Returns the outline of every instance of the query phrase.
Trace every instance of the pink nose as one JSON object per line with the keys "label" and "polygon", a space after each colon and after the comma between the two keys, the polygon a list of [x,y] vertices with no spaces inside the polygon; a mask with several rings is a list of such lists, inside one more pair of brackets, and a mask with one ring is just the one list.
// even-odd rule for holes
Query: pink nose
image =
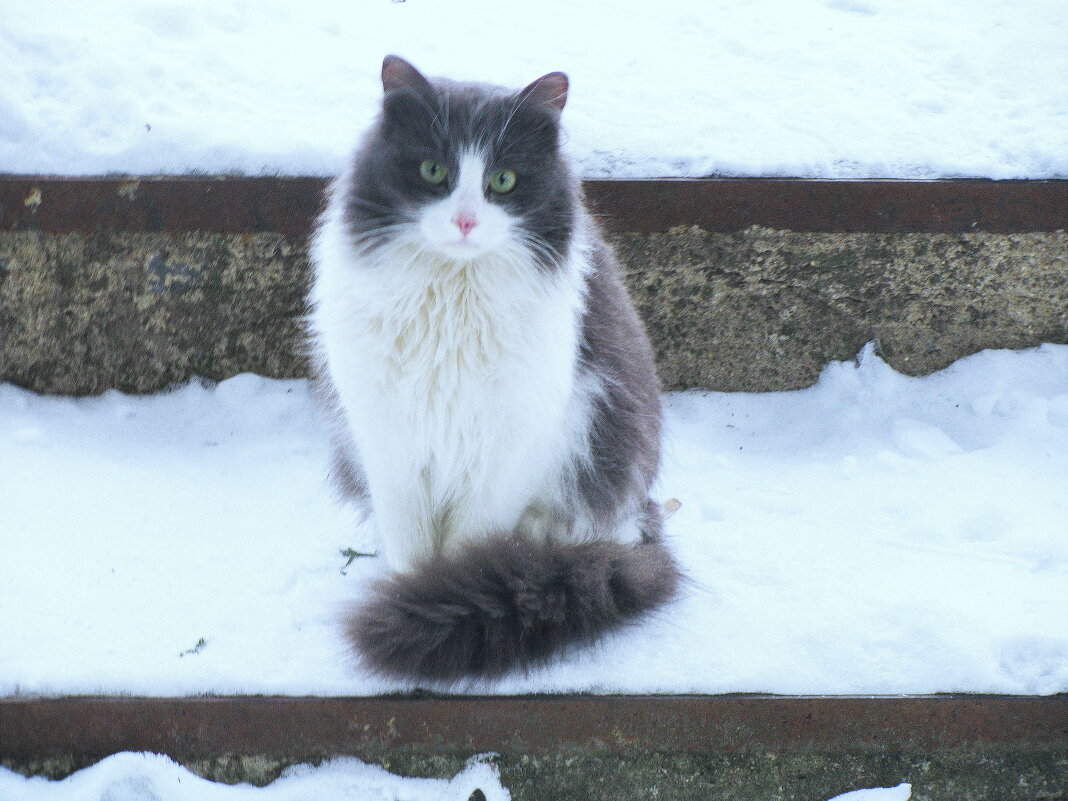
{"label": "pink nose", "polygon": [[477,224],[477,219],[473,214],[463,213],[458,213],[452,220],[460,230],[463,238],[466,238],[470,232]]}

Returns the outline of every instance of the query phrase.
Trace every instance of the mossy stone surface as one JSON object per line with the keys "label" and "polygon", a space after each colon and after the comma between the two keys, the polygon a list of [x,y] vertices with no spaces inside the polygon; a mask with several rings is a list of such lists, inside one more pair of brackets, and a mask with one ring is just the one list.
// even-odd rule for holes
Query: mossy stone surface
{"label": "mossy stone surface", "polygon": [[307,279],[307,258],[303,240],[275,234],[50,234],[19,232],[0,234],[0,378],[43,393],[86,395],[112,388],[135,393],[153,392],[197,375],[219,380],[244,371],[275,377],[303,374],[300,325]]}
{"label": "mossy stone surface", "polygon": [[[625,233],[612,236],[633,297],[653,339],[664,389],[703,388],[730,391],[774,391],[810,386],[826,361],[851,359],[866,342],[877,338],[890,365],[910,375],[926,374],[984,348],[1025,348],[1045,342],[1068,343],[1068,236],[1063,232],[1008,234],[861,234],[797,233],[754,227],[738,233],[711,233],[695,227],[654,234]],[[0,378],[43,393],[91,395],[112,388],[138,393],[152,392],[196,375],[215,380],[248,371],[279,378],[306,374],[301,326],[308,275],[306,240],[281,234],[159,233],[46,234],[38,232],[4,232],[0,234]]]}
{"label": "mossy stone surface", "polygon": [[910,376],[931,373],[966,355],[988,348],[1025,348],[1045,342],[1068,342],[1068,239],[1063,232],[1018,234],[849,234],[797,233],[753,227],[743,232],[719,235],[696,228],[679,228],[663,234],[622,234],[613,238],[636,302],[650,332],[657,355],[662,384],[669,389],[704,388],[728,391],[770,391],[799,388],[812,384],[826,361],[852,359],[867,342],[877,338],[889,364]]}

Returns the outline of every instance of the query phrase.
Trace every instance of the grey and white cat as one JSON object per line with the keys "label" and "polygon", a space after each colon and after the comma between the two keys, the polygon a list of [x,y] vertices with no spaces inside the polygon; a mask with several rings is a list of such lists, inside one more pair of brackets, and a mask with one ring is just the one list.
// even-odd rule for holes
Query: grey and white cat
{"label": "grey and white cat", "polygon": [[373,517],[391,572],[352,613],[347,627],[357,652],[371,669],[390,676],[447,682],[469,677],[490,677],[542,663],[658,607],[675,594],[680,572],[662,541],[662,514],[648,493],[659,467],[660,397],[650,345],[621,281],[614,258],[583,205],[580,185],[560,150],[560,118],[569,85],[564,73],[549,73],[520,91],[425,77],[405,60],[389,55],[382,65],[382,111],[333,187],[313,241],[309,326],[321,397],[333,414],[336,480]]}

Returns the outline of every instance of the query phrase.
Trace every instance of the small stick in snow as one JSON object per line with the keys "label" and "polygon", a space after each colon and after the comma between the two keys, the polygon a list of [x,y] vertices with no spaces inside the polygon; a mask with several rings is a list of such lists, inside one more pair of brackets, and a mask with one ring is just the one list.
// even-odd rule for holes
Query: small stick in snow
{"label": "small stick in snow", "polygon": [[179,654],[179,658],[183,658],[187,655],[195,655],[201,652],[207,644],[207,640],[202,637],[198,641],[193,647],[184,651]]}
{"label": "small stick in snow", "polygon": [[373,553],[366,553],[357,551],[351,548],[342,549],[340,554],[348,559],[346,563],[341,569],[341,575],[347,575],[347,568],[358,558],[369,558],[377,555]]}

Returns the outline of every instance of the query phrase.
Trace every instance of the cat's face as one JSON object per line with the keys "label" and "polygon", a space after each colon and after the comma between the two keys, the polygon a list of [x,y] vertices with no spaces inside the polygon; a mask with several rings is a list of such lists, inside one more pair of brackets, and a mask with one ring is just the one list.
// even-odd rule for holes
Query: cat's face
{"label": "cat's face", "polygon": [[524,257],[548,270],[563,261],[570,241],[577,199],[573,179],[559,151],[559,114],[566,98],[567,80],[561,73],[548,74],[520,92],[445,81],[430,82],[405,61],[388,56],[383,68],[384,97],[381,116],[357,153],[346,208],[348,222],[360,245],[371,249],[400,242],[451,261],[474,261],[489,255]]}

